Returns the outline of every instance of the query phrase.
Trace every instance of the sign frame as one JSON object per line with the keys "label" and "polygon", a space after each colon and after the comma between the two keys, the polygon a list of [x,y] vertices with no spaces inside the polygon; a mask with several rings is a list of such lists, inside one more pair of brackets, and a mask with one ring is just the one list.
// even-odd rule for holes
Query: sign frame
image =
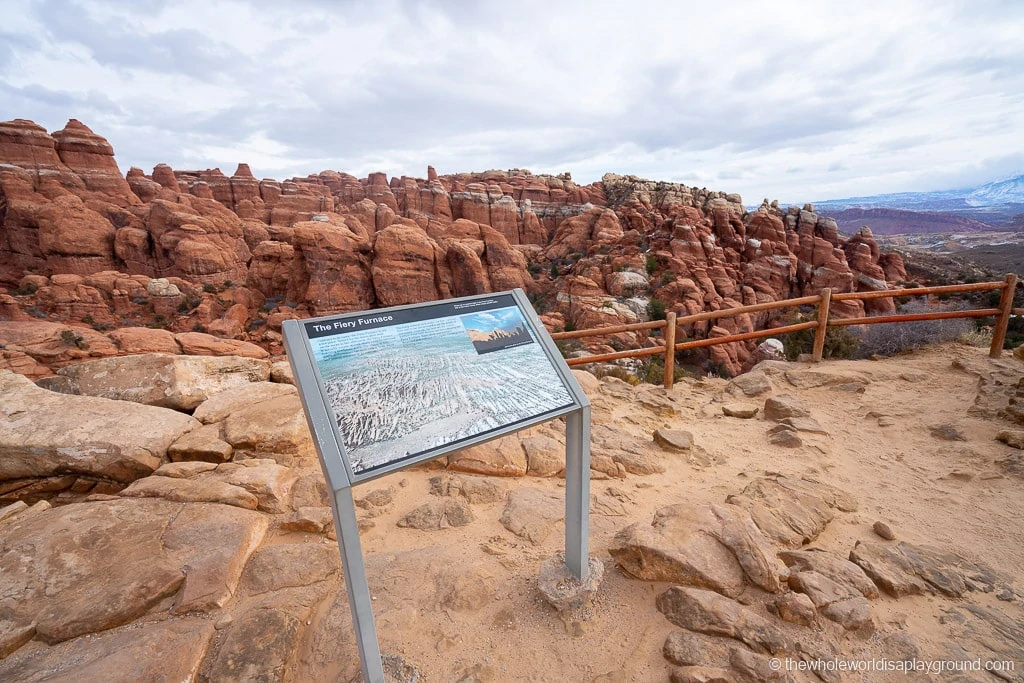
{"label": "sign frame", "polygon": [[565,517],[565,564],[572,574],[581,580],[586,577],[589,562],[590,432],[590,402],[541,322],[522,289],[373,310],[373,315],[380,316],[393,312],[446,304],[460,304],[511,294],[534,341],[539,345],[572,400],[569,405],[378,466],[365,473],[354,473],[306,332],[306,325],[323,321],[340,321],[367,315],[366,311],[283,322],[282,329],[285,346],[307,422],[325,477],[332,491],[331,505],[364,680],[373,683],[384,683],[385,679],[360,541],[352,487],[458,450],[478,445],[563,416],[566,422]]}

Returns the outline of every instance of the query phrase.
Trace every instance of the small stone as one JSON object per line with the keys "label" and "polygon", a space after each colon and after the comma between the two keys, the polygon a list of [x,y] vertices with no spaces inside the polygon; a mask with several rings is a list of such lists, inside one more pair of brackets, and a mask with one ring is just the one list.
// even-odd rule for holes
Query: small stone
{"label": "small stone", "polygon": [[749,419],[755,417],[759,411],[759,407],[748,404],[738,403],[731,403],[722,406],[722,411],[726,416],[744,419]]}
{"label": "small stone", "polygon": [[294,512],[288,515],[281,521],[280,529],[288,531],[300,531],[314,533],[322,533],[329,529],[333,529],[333,514],[330,507],[300,507]]}
{"label": "small stone", "polygon": [[362,498],[356,501],[355,504],[362,509],[369,509],[375,507],[384,507],[390,504],[393,499],[393,489],[389,488],[383,489],[377,489],[372,491]]}
{"label": "small stone", "polygon": [[797,397],[790,395],[780,395],[766,400],[764,408],[764,417],[769,420],[778,421],[792,417],[808,417],[810,413],[809,409]]}
{"label": "small stone", "polygon": [[226,614],[215,622],[214,625],[215,630],[222,630],[232,624],[234,620],[231,614]]}
{"label": "small stone", "polygon": [[655,431],[653,437],[655,442],[665,450],[684,451],[689,450],[693,444],[693,436],[691,432],[663,427]]}
{"label": "small stone", "polygon": [[794,431],[826,435],[827,437],[828,433],[815,419],[808,417],[790,417],[781,420],[780,425],[790,426]]}
{"label": "small stone", "polygon": [[996,598],[1002,601],[1011,602],[1015,600],[1015,593],[1011,589],[1007,588],[1003,588],[996,593]]}
{"label": "small stone", "polygon": [[872,527],[873,531],[880,537],[886,540],[895,540],[895,535],[890,526],[885,523],[877,520]]}
{"label": "small stone", "polygon": [[884,416],[880,416],[877,421],[879,427],[887,427],[895,425],[896,421],[892,417]]}
{"label": "small stone", "polygon": [[1006,444],[1011,447],[1018,449],[1024,449],[1024,430],[1002,430],[997,434],[996,439]]}
{"label": "small stone", "polygon": [[434,530],[466,525],[472,522],[475,518],[468,504],[464,500],[447,498],[442,500],[431,501],[416,508],[400,519],[397,524],[400,527],[412,528],[424,530]]}
{"label": "small stone", "polygon": [[770,444],[788,448],[796,448],[803,445],[802,441],[795,431],[788,429],[784,429],[770,435],[769,440]]}
{"label": "small stone", "polygon": [[968,441],[962,432],[957,426],[950,423],[944,423],[929,427],[929,431],[933,437],[941,440],[952,441]]}

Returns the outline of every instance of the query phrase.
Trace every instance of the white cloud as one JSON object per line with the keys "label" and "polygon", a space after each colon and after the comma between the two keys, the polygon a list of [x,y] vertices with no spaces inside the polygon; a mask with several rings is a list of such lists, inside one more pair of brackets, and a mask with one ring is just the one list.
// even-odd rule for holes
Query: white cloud
{"label": "white cloud", "polygon": [[369,4],[309,0],[289,3],[183,1],[127,4],[9,1],[0,35],[0,119],[31,118],[52,130],[75,116],[112,141],[122,168],[166,162],[178,167],[219,166],[229,174],[239,161],[249,162],[257,176],[305,175],[328,167],[362,176],[372,170],[422,177],[429,162],[442,173],[527,166],[536,172],[572,172],[576,181],[591,182],[608,170],[741,192],[749,204],[765,196],[796,202],[839,196],[964,186],[1013,172],[1024,166],[1024,3],[867,0],[860,3],[669,3],[527,2],[518,4],[388,1]]}

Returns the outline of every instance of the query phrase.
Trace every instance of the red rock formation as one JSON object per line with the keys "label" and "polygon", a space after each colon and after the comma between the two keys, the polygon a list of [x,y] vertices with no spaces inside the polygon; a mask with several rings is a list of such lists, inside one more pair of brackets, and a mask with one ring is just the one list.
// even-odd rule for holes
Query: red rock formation
{"label": "red rock formation", "polygon": [[[747,214],[738,195],[608,174],[600,182],[581,188],[567,175],[535,175],[521,169],[441,176],[429,167],[426,179],[371,174],[362,180],[336,170],[282,181],[257,179],[243,162],[229,178],[218,169],[176,171],[158,164],[149,176],[135,167],[121,178],[109,143],[76,120],[52,135],[28,120],[0,123],[0,283],[19,288],[16,296],[1,294],[0,318],[27,318],[26,310],[99,327],[156,321],[178,335],[202,328],[226,338],[247,339],[279,352],[281,318],[355,310],[521,287],[546,299],[554,307],[547,319],[586,326],[646,319],[648,300],[655,298],[680,315],[817,293],[826,286],[841,291],[880,289],[907,277],[899,255],[881,254],[869,230],[844,241],[832,219],[817,215],[810,206],[785,210],[766,202],[757,212]],[[687,335],[745,331],[780,321],[766,314],[686,327]],[[731,372],[749,362],[753,344],[732,344],[710,354]],[[182,349],[179,338],[113,344],[113,353],[140,348]],[[2,362],[33,369],[38,356],[14,350]],[[863,315],[864,307],[858,302],[835,303],[833,316]],[[643,343],[643,337],[626,334],[616,340],[624,344]],[[889,302],[874,299],[867,311],[884,311]]]}

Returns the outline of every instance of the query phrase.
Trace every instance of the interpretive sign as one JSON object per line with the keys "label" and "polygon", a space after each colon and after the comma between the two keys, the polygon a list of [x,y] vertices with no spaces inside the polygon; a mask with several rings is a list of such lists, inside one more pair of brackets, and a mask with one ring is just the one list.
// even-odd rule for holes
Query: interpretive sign
{"label": "interpretive sign", "polygon": [[375,683],[384,679],[351,489],[355,484],[564,415],[566,419],[566,566],[581,580],[588,565],[588,533],[590,404],[521,290],[512,291],[380,310],[285,322],[282,327],[286,349],[324,474],[332,490],[332,505],[346,583],[365,680]]}
{"label": "interpretive sign", "polygon": [[391,465],[428,459],[500,432],[515,430],[579,406],[572,394],[511,292],[476,298],[303,321],[302,325],[328,405],[335,418],[354,484]]}

